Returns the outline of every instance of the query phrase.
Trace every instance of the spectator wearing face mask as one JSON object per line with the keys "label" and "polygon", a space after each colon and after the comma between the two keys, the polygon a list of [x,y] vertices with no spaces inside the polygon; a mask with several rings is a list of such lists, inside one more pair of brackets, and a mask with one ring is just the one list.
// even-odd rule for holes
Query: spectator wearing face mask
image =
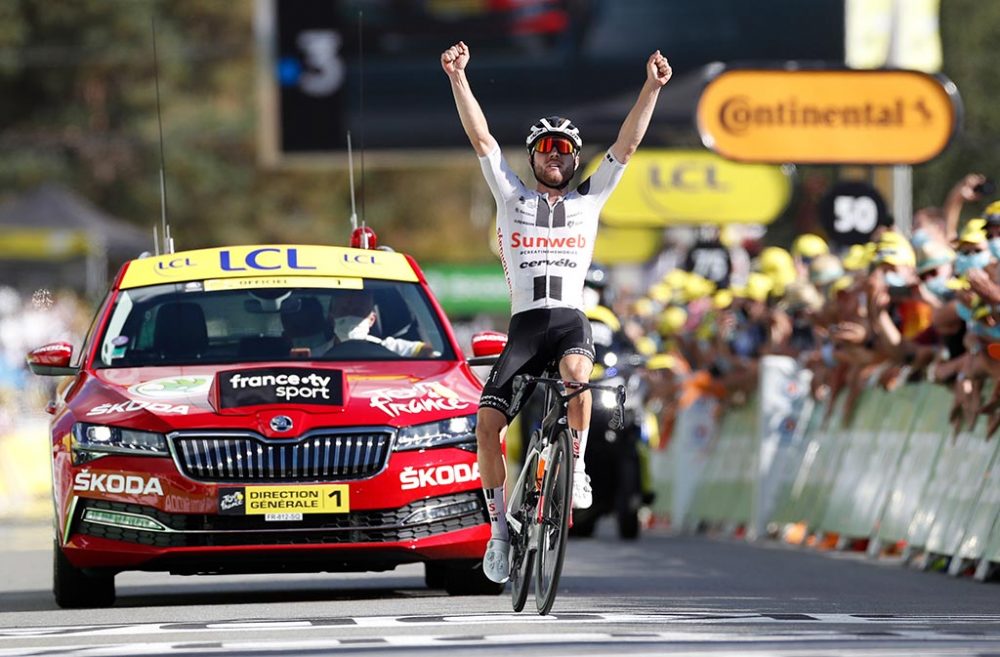
{"label": "spectator wearing face mask", "polygon": [[[983,219],[983,231],[986,241],[986,251],[990,254],[989,262],[980,267],[970,269],[964,274],[971,290],[977,294],[984,303],[995,306],[1000,304],[1000,245],[1000,202],[994,202],[987,207]],[[987,258],[977,253],[978,265]]]}
{"label": "spectator wearing face mask", "polygon": [[370,292],[363,290],[346,290],[338,293],[331,302],[328,314],[328,320],[334,334],[329,344],[329,349],[350,341],[364,341],[380,345],[392,352],[404,357],[429,357],[435,355],[433,348],[425,342],[400,339],[391,336],[383,338],[371,335],[371,331],[377,320],[373,298]]}

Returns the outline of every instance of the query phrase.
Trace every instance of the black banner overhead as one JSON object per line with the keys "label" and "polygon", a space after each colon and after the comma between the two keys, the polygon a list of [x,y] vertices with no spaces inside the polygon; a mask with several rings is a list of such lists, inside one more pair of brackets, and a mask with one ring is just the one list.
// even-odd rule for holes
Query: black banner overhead
{"label": "black banner overhead", "polygon": [[701,69],[712,62],[800,60],[842,65],[844,53],[844,0],[780,0],[692,2],[688,0],[541,0],[458,2],[387,2],[383,0],[257,0],[257,27],[261,58],[263,159],[271,164],[288,159],[325,160],[346,167],[346,134],[350,129],[355,149],[397,153],[469,148],[455,109],[450,86],[440,64],[440,52],[462,39],[470,48],[469,80],[501,145],[522,145],[526,130],[538,117],[558,114],[571,117],[582,130],[585,144],[599,150],[609,147],[644,81],[646,59],[658,48],[670,59],[675,78],[662,94],[646,145],[665,145],[666,136],[655,129],[668,123],[690,125],[702,84]]}

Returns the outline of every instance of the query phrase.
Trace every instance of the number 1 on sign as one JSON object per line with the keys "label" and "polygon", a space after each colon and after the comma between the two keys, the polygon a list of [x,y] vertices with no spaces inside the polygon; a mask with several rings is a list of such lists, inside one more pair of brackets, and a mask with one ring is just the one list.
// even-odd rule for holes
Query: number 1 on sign
{"label": "number 1 on sign", "polygon": [[350,493],[348,485],[338,484],[324,486],[324,498],[322,507],[324,513],[346,513],[350,511]]}

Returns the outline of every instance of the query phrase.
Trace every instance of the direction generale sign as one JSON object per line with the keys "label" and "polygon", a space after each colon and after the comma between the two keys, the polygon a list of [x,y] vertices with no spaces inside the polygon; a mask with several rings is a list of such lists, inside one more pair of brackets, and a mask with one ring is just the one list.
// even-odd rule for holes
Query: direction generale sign
{"label": "direction generale sign", "polygon": [[697,109],[698,128],[705,146],[732,160],[762,163],[840,164],[920,164],[933,158],[944,150],[956,130],[962,107],[955,84],[944,78],[914,71],[888,70],[728,70],[713,78],[703,90]]}

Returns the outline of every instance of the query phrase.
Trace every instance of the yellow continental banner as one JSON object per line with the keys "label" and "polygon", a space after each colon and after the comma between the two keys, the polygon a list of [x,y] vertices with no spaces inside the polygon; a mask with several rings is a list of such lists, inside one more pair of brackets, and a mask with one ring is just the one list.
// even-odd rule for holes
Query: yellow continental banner
{"label": "yellow continental banner", "polygon": [[[731,162],[710,151],[688,149],[668,150],[642,149],[633,156],[614,192],[602,210],[601,223],[618,227],[659,227],[681,223],[713,224],[730,223],[768,224],[779,216],[791,198],[792,186],[789,176],[781,166]],[[588,163],[584,177],[594,173],[602,157]]]}
{"label": "yellow continental banner", "polygon": [[951,81],[915,71],[737,70],[723,72],[707,84],[699,101],[696,117],[703,144],[726,158],[746,162],[832,164],[918,164],[934,158],[944,150],[955,131],[960,108],[957,89]]}
{"label": "yellow continental banner", "polygon": [[166,283],[199,280],[258,277],[337,277],[368,278],[416,282],[417,277],[404,255],[394,252],[330,246],[302,245],[251,245],[213,248],[181,252],[130,261],[121,284],[122,289]]}
{"label": "yellow continental banner", "polygon": [[250,515],[258,515],[278,513],[298,513],[309,514],[332,513],[344,513],[350,511],[349,488],[346,484],[335,485],[254,487],[246,487],[245,514]]}

